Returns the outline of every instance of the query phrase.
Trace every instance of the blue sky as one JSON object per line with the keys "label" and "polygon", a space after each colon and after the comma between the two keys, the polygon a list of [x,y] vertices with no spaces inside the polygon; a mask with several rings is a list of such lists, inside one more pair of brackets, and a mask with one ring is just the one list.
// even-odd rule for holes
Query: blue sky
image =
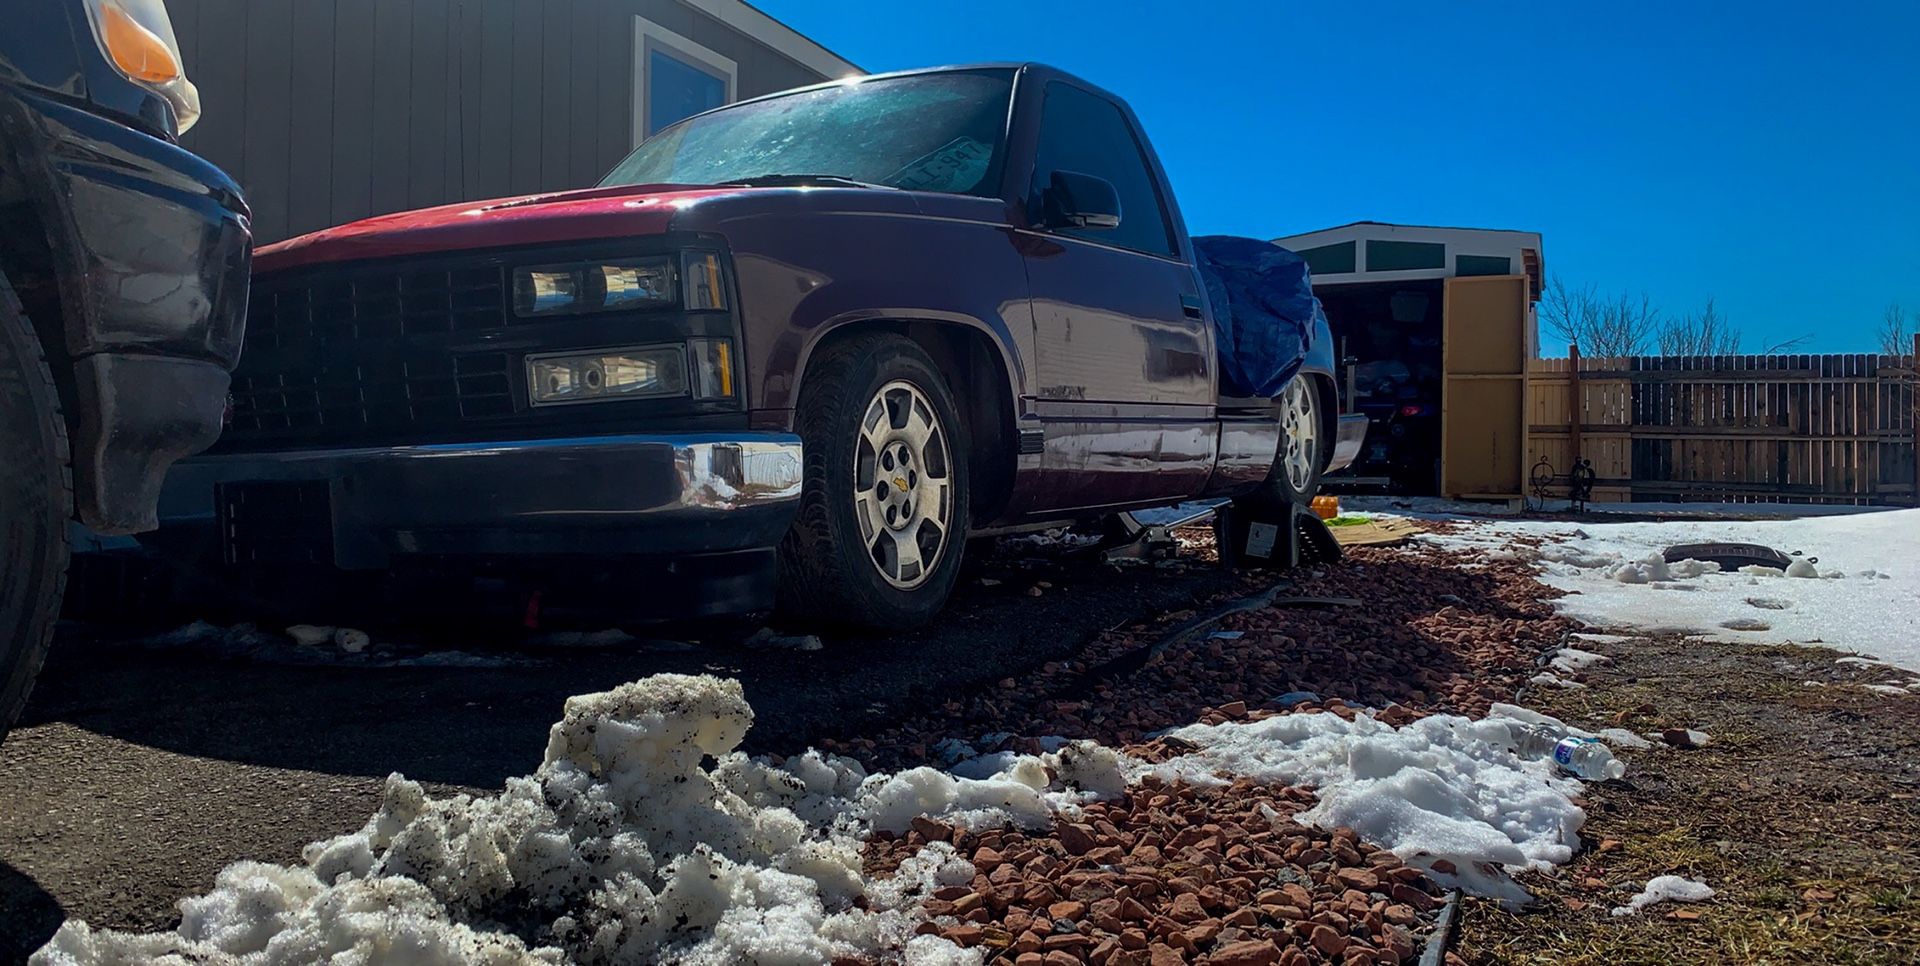
{"label": "blue sky", "polygon": [[1749,348],[1808,333],[1807,351],[1875,351],[1878,321],[1890,301],[1920,312],[1920,3],[1564,3],[1134,2],[755,0],[757,5],[870,71],[987,60],[1042,60],[1072,71],[1129,99],[1166,165],[1191,231],[1274,237],[1362,219],[1542,231],[1548,269],[1570,283],[1646,294],[1668,312],[1694,309],[1710,297],[1748,333]]}

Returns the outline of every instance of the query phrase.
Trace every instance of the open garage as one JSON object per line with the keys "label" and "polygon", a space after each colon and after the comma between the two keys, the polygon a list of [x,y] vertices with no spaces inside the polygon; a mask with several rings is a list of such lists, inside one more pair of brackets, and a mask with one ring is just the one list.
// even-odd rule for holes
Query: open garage
{"label": "open garage", "polygon": [[1369,415],[1368,441],[1354,467],[1328,480],[1336,488],[1461,497],[1515,498],[1521,495],[1525,452],[1524,404],[1527,363],[1537,350],[1536,304],[1543,288],[1542,236],[1533,232],[1401,225],[1367,221],[1274,239],[1307,259],[1343,362],[1343,408]]}

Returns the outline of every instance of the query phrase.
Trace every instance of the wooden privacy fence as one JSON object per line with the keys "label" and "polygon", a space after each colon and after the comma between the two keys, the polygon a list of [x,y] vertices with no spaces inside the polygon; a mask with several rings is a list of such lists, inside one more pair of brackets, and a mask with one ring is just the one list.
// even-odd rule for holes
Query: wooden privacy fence
{"label": "wooden privacy fence", "polygon": [[1543,458],[1559,480],[1550,492],[1565,496],[1564,478],[1580,455],[1593,462],[1596,501],[1663,500],[1766,501],[1859,504],[1919,504],[1920,423],[1916,419],[1916,358],[1920,356],[1920,338],[1914,356],[1865,354],[1580,358],[1531,360],[1528,376],[1528,466],[1535,469]]}

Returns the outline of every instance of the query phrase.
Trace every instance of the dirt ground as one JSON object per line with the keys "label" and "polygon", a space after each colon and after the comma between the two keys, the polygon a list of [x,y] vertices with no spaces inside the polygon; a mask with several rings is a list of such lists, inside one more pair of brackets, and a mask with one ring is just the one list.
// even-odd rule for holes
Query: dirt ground
{"label": "dirt ground", "polygon": [[[1585,851],[1553,874],[1522,877],[1541,901],[1517,915],[1488,902],[1468,901],[1456,950],[1467,962],[1512,964],[1769,963],[1912,963],[1920,958],[1920,699],[1884,696],[1859,687],[1888,675],[1883,669],[1835,663],[1836,652],[1821,649],[1722,644],[1669,636],[1581,646],[1613,656],[1613,663],[1588,674],[1586,690],[1535,690],[1521,703],[1572,723],[1646,730],[1681,726],[1709,733],[1707,747],[1687,750],[1665,746],[1625,754],[1631,766],[1625,780],[1588,785]],[[1658,904],[1636,916],[1610,915],[1652,876],[1675,874],[1704,881],[1718,892],[1707,904]]]}
{"label": "dirt ground", "polygon": [[[173,925],[176,899],[205,891],[217,870],[238,858],[293,862],[306,842],[360,826],[391,770],[425,782],[434,791],[490,791],[536,765],[563,698],[664,671],[739,676],[758,715],[747,750],[783,755],[817,744],[886,768],[924,761],[937,738],[1010,730],[1016,748],[1043,734],[1077,734],[1137,750],[1144,736],[1168,725],[1268,713],[1278,695],[1304,690],[1382,708],[1391,721],[1438,711],[1483,713],[1491,700],[1508,700],[1571,628],[1518,563],[1476,568],[1437,550],[1360,550],[1342,562],[1284,574],[1228,574],[1206,566],[1207,541],[1191,540],[1180,565],[1115,571],[1078,556],[1007,550],[967,582],[946,619],[921,635],[882,641],[827,635],[820,650],[536,648],[505,635],[478,641],[426,623],[377,627],[368,653],[320,665],[221,641],[153,648],[134,631],[67,626],[22,726],[0,752],[0,963],[22,959],[70,915],[101,926],[150,930]],[[1911,962],[1920,908],[1920,701],[1865,691],[1886,670],[1836,662],[1834,651],[1721,645],[1658,637],[1586,646],[1616,659],[1584,675],[1588,689],[1523,692],[1518,702],[1590,727],[1692,727],[1713,735],[1706,749],[1630,751],[1627,780],[1588,786],[1584,851],[1554,874],[1525,877],[1542,901],[1520,914],[1469,901],[1455,955],[1472,963]],[[1324,850],[1299,829],[1264,874],[1263,919],[1113,924],[1113,944],[1125,946],[1130,924],[1191,962],[1238,942],[1272,942],[1292,962],[1350,961],[1370,935],[1377,962],[1405,960],[1393,897],[1345,892],[1333,866],[1294,855]],[[1656,874],[1702,877],[1722,893],[1712,902],[1617,919],[1607,913]],[[1234,636],[1169,636],[1196,616],[1275,588],[1322,605],[1244,610],[1211,625]],[[1370,929],[1337,959],[1313,935],[1339,903]],[[1018,944],[1022,905],[1013,901],[974,931]],[[482,659],[479,667],[391,666],[452,645]],[[1056,831],[1017,847],[1072,862]],[[1293,905],[1275,892],[1282,879],[1305,887]],[[1105,932],[1089,927],[1085,952],[1103,948]],[[1265,789],[1297,804],[1310,792]],[[1291,907],[1315,921],[1286,922]]]}
{"label": "dirt ground", "polygon": [[[818,651],[708,647],[665,652],[631,646],[532,649],[504,633],[493,639],[457,639],[429,623],[368,627],[379,644],[359,658],[328,665],[288,663],[281,652],[246,652],[214,643],[154,648],[129,642],[154,630],[64,626],[22,721],[0,749],[0,964],[22,960],[71,915],[112,928],[149,930],[172,927],[178,898],[206,891],[219,868],[243,858],[292,863],[306,842],[359,827],[377,804],[384,776],[398,771],[436,791],[489,791],[537,766],[564,699],[665,671],[739,677],[758,716],[746,750],[789,755],[826,740],[870,732],[915,710],[1074,653],[1115,624],[1192,608],[1233,590],[1242,580],[1189,557],[1185,567],[1118,572],[1075,556],[1007,554],[991,562],[962,588],[946,617],[925,632],[883,640],[829,634]],[[380,667],[380,661],[452,646],[501,664],[493,667]]]}

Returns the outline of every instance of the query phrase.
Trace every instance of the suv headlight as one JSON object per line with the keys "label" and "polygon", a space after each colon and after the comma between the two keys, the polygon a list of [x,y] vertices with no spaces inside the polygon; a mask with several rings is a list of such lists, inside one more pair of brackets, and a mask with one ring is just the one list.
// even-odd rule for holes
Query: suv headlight
{"label": "suv headlight", "polygon": [[177,134],[184,133],[196,123],[201,113],[197,89],[186,77],[179,47],[163,0],[85,0],[98,45],[118,70],[130,80],[147,87],[166,99],[173,107]]}

